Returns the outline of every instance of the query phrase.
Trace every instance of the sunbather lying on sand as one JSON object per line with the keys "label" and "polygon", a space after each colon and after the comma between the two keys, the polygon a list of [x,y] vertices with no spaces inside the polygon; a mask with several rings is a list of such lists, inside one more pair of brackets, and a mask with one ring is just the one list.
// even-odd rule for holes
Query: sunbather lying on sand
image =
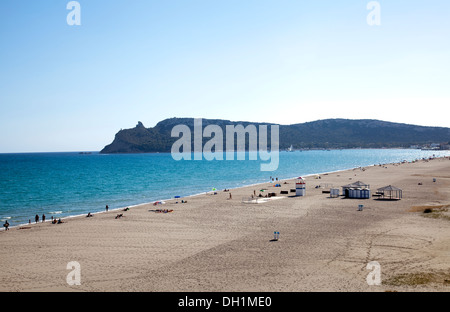
{"label": "sunbather lying on sand", "polygon": [[155,212],[161,213],[165,213],[172,212],[174,211],[171,209],[170,210],[166,209],[156,209]]}

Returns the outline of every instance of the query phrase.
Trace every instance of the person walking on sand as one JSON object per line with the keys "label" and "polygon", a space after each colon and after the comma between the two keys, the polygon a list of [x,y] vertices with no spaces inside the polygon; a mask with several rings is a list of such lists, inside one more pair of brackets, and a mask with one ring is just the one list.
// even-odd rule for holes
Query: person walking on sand
{"label": "person walking on sand", "polygon": [[107,204],[105,210],[106,208],[106,212],[108,212],[109,207],[108,206]]}
{"label": "person walking on sand", "polygon": [[229,199],[232,199],[232,195],[233,194],[229,193]]}
{"label": "person walking on sand", "polygon": [[45,222],[45,218],[46,218],[44,213],[42,216],[42,222]]}
{"label": "person walking on sand", "polygon": [[7,220],[6,220],[4,224],[5,230],[6,232],[8,230],[9,224]]}
{"label": "person walking on sand", "polygon": [[39,219],[39,217],[36,213],[35,220],[35,222],[38,223]]}

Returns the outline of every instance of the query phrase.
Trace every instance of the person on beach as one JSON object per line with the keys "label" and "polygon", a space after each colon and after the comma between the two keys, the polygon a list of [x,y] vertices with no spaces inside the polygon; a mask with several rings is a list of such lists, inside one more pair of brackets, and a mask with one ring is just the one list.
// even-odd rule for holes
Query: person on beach
{"label": "person on beach", "polygon": [[4,224],[5,230],[6,232],[8,230],[9,224],[7,220],[6,220]]}
{"label": "person on beach", "polygon": [[44,213],[42,216],[42,222],[45,222],[45,218],[46,218]]}
{"label": "person on beach", "polygon": [[229,199],[232,199],[232,195],[233,194],[229,193]]}
{"label": "person on beach", "polygon": [[106,208],[106,212],[108,212],[109,207],[108,206],[107,204],[105,210]]}
{"label": "person on beach", "polygon": [[38,223],[39,219],[39,217],[36,213],[35,220],[35,222]]}

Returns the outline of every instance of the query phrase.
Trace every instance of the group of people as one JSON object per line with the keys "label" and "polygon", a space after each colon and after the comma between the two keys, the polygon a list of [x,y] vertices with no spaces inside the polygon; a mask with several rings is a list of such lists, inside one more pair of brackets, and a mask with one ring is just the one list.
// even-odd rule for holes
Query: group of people
{"label": "group of people", "polygon": [[[60,217],[58,220],[52,216],[51,217],[51,221],[52,219],[51,223],[53,224],[57,224],[64,223],[61,219]],[[39,221],[39,215],[36,214],[35,219],[35,223],[38,223]],[[45,222],[46,218],[45,214],[43,214],[42,217],[42,222]],[[31,223],[31,220],[29,220],[29,223]]]}
{"label": "group of people", "polygon": [[[52,215],[51,217],[51,221],[52,219],[51,223],[53,224],[58,223],[63,223],[63,220],[62,222],[60,217],[57,221]],[[38,214],[36,214],[35,219],[35,223],[38,223],[40,218]],[[46,218],[45,214],[43,214],[42,217],[42,222],[45,222]],[[31,220],[29,220],[29,224],[31,224]]]}
{"label": "group of people", "polygon": [[[64,223],[61,219],[60,217],[58,220],[52,216],[51,217],[51,221],[52,219],[51,223],[53,224],[57,224]],[[36,214],[35,219],[35,223],[38,223],[39,221],[39,215]],[[45,214],[43,214],[42,217],[42,222],[45,222],[46,218]],[[31,223],[31,220],[29,220],[29,223]]]}
{"label": "group of people", "polygon": [[[263,197],[263,196],[260,192],[257,196],[256,194],[256,190],[254,190],[252,195],[251,196],[252,200],[253,199],[257,197]],[[267,196],[268,195],[264,196],[267,197]]]}
{"label": "group of people", "polygon": [[[35,223],[38,223],[39,221],[39,216],[40,215],[36,214],[35,219]],[[42,222],[45,222],[45,214],[43,214],[42,217]],[[29,223],[31,223],[31,220],[29,220]],[[53,217],[52,215],[52,219],[53,221]]]}
{"label": "group of people", "polygon": [[[232,199],[232,196],[230,191],[228,199]],[[228,192],[231,190],[227,189],[224,189],[223,192]]]}
{"label": "group of people", "polygon": [[[123,216],[123,214],[117,214],[115,218],[116,219],[122,218]],[[125,211],[125,212],[130,210],[130,208],[128,207],[125,208],[121,211]],[[107,205],[106,207],[108,207]]]}
{"label": "group of people", "polygon": [[[45,222],[46,218],[45,214],[44,213],[40,219],[40,215],[36,214],[34,219],[36,224],[40,221],[41,218],[42,222]],[[62,218],[57,219],[52,216],[51,219],[52,220],[51,223],[54,224],[60,224],[65,222],[60,219]],[[5,229],[5,231],[9,230],[9,225],[10,227],[9,221],[8,223],[7,219],[3,225]],[[93,217],[93,215],[89,212],[86,217]],[[129,210],[128,206],[127,208],[123,209],[123,211],[127,211]],[[117,218],[124,216],[121,214],[117,216],[115,217]],[[106,210],[107,212],[109,208],[107,204],[106,206]],[[29,221],[29,224],[31,224],[31,218]]]}

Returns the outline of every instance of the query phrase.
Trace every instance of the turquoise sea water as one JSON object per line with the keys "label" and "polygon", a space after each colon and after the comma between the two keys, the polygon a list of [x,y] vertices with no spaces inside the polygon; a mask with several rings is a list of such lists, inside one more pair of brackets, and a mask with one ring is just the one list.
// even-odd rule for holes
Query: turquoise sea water
{"label": "turquoise sea water", "polygon": [[66,153],[0,154],[0,220],[8,220],[11,226],[28,223],[29,220],[34,221],[34,216],[45,214],[48,220],[52,216],[63,217],[104,211],[106,204],[110,209],[119,208],[181,196],[193,195],[217,189],[232,188],[269,181],[270,177],[285,179],[364,166],[419,159],[435,156],[450,156],[450,151],[425,151],[409,149],[356,149],[352,150],[323,150],[280,152],[279,169],[271,173],[260,171],[260,161],[250,160],[223,160],[207,161],[185,160],[175,161],[169,153],[149,154],[118,154],[114,155]]}

